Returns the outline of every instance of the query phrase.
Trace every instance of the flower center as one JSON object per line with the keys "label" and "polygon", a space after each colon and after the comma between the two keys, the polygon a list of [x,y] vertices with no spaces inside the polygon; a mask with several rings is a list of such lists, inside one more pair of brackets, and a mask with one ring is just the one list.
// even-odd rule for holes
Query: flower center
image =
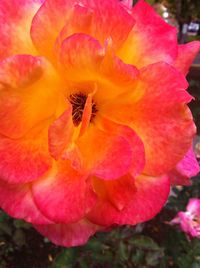
{"label": "flower center", "polygon": [[[79,93],[75,93],[70,95],[69,98],[69,100],[72,105],[72,119],[75,126],[77,126],[81,123],[84,109],[87,98],[87,95],[84,94],[80,92]],[[92,100],[92,113],[90,119],[90,121],[91,123],[95,116],[97,111],[98,111],[95,103]]]}

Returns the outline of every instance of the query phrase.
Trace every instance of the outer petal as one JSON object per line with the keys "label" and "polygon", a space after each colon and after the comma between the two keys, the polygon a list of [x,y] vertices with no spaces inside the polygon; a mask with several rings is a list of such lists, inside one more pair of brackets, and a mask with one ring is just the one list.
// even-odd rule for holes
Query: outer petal
{"label": "outer petal", "polygon": [[0,125],[0,133],[15,139],[20,137],[26,134],[28,130],[29,130],[37,124],[53,116],[55,112],[60,94],[59,91],[59,81],[54,70],[51,65],[42,58],[25,55],[17,55],[7,58],[0,62],[0,118],[1,116]]}
{"label": "outer petal", "polygon": [[141,0],[133,7],[132,14],[135,21],[135,24],[133,28],[123,46],[118,52],[119,57],[123,59],[124,62],[135,65],[138,67],[142,67],[156,62],[163,61],[170,63],[174,61],[177,55],[177,33],[175,28],[164,22],[164,21],[153,9],[153,8],[142,0]]}
{"label": "outer petal", "polygon": [[43,0],[0,0],[0,32],[1,36],[0,51],[0,59],[4,58],[13,54],[20,54],[24,53],[35,54],[36,52],[31,40],[30,35],[30,31],[31,21],[35,13],[39,8]]}
{"label": "outer petal", "polygon": [[37,225],[33,226],[43,235],[46,236],[54,243],[61,246],[68,247],[84,245],[86,243],[90,236],[91,236],[97,231],[103,227],[101,227],[94,224],[93,224],[87,220],[83,219],[83,220],[71,224],[67,224]]}
{"label": "outer petal", "polygon": [[177,185],[189,185],[191,184],[189,179],[194,176],[198,174],[200,171],[199,163],[198,162],[192,149],[191,148],[188,152],[181,161],[181,162],[178,163],[175,169],[169,173],[170,179],[171,179],[171,183]]}
{"label": "outer petal", "polygon": [[52,161],[48,151],[48,144],[47,127],[48,121],[44,122],[26,134],[23,138],[19,139],[11,139],[4,136],[0,135],[0,169],[1,179],[11,183],[23,183],[35,180],[42,175],[51,167]]}
{"label": "outer petal", "polygon": [[75,222],[84,217],[84,215],[88,209],[94,204],[95,200],[95,195],[90,186],[86,182],[87,175],[81,174],[70,167],[70,162],[64,161],[63,162],[56,164],[52,170],[42,178],[34,183],[32,189],[33,197],[35,202],[44,215],[49,218],[53,221],[57,223],[68,223]]}
{"label": "outer petal", "polygon": [[31,189],[31,185],[29,184],[9,184],[2,181],[0,181],[0,200],[1,208],[5,210],[7,213],[13,217],[26,220],[28,222],[36,224],[48,224],[52,223],[51,221],[44,216],[35,204],[32,196]]}
{"label": "outer petal", "polygon": [[98,0],[96,1],[89,1],[87,2],[92,3],[93,7],[94,13],[93,19],[91,25],[91,35],[94,36],[103,44],[109,36],[113,41],[115,48],[120,47],[126,39],[135,22],[132,16],[122,7],[118,1],[114,0],[106,1]]}
{"label": "outer petal", "polygon": [[196,41],[181,45],[179,45],[178,48],[178,55],[176,60],[174,64],[176,68],[180,70],[182,73],[186,75],[188,73],[190,65],[191,65],[199,51],[200,51],[200,42]]}
{"label": "outer petal", "polygon": [[[161,209],[164,205],[167,199],[169,193],[170,187],[169,179],[166,177],[156,177],[140,176],[135,179],[135,188],[136,190],[133,195],[130,203],[129,203],[121,210],[117,209],[111,204],[110,200],[101,198],[99,197],[99,201],[93,209],[87,215],[88,219],[96,224],[104,225],[119,224],[137,224],[141,222],[146,221],[150,219],[156,215]],[[99,193],[99,189],[100,187],[96,188],[95,189],[98,195]],[[116,191],[114,188],[113,195]],[[126,192],[126,185],[124,189]],[[107,190],[105,187],[104,189],[106,192]],[[104,187],[102,183],[101,187]]]}
{"label": "outer petal", "polygon": [[[150,175],[160,175],[171,170],[184,156],[191,146],[192,138],[195,132],[195,128],[190,111],[185,104],[191,100],[191,97],[185,90],[187,83],[183,75],[182,75],[169,65],[164,63],[157,63],[142,69],[138,83],[134,89],[132,94],[122,95],[122,97],[111,102],[102,107],[101,112],[110,118],[124,124],[131,125],[134,130],[143,141],[145,148],[146,162],[145,173]],[[161,73],[163,78],[158,79]],[[180,139],[180,134],[181,132],[182,138]]]}

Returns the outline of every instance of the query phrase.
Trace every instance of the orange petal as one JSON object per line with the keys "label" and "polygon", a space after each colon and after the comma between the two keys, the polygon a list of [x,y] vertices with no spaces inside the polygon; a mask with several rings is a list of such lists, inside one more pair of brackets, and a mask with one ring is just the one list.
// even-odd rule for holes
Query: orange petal
{"label": "orange petal", "polygon": [[78,81],[85,81],[94,80],[94,74],[97,70],[104,54],[104,52],[98,41],[90,36],[83,34],[79,33],[71,36],[65,39],[62,44],[60,55],[60,61],[64,68],[63,70],[66,74],[66,79]]}
{"label": "orange petal", "polygon": [[74,130],[74,126],[72,120],[72,109],[70,105],[69,108],[58,118],[53,122],[49,128],[49,149],[51,156],[55,158],[56,160],[60,157],[67,146],[69,146],[72,141]]}
{"label": "orange petal", "polygon": [[0,62],[0,85],[1,89],[0,94],[0,133],[11,138],[18,138],[24,135],[33,127],[39,123],[53,116],[56,110],[60,94],[59,89],[59,81],[51,65],[42,58],[25,55],[15,55]]}
{"label": "orange petal", "polygon": [[129,143],[122,135],[118,135],[100,130],[91,123],[89,128],[85,134],[78,139],[76,143],[79,149],[85,169],[91,172],[95,175],[104,179],[115,179],[126,174],[129,169],[132,162],[132,151]]}

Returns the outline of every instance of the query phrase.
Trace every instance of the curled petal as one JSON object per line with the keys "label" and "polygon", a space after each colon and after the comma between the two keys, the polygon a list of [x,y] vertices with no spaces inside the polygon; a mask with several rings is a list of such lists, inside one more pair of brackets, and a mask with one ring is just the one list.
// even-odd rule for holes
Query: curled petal
{"label": "curled petal", "polygon": [[134,178],[130,175],[128,174],[116,180],[108,181],[104,180],[104,181],[96,177],[93,177],[93,186],[95,191],[99,197],[99,198],[104,200],[104,202],[110,202],[116,209],[120,211],[126,206],[130,203],[136,191],[135,182]]}
{"label": "curled petal", "polygon": [[176,68],[182,72],[185,76],[188,73],[190,65],[191,65],[199,51],[200,51],[200,43],[199,41],[195,41],[183,45],[179,45],[178,48],[178,55],[174,64]]}
{"label": "curled petal", "polygon": [[13,139],[19,138],[26,134],[29,130],[39,123],[53,116],[55,112],[60,94],[59,89],[59,81],[55,72],[51,65],[42,58],[25,55],[14,55],[0,62],[0,118],[1,116],[0,125],[0,133]]}
{"label": "curled petal", "polygon": [[[103,191],[107,192],[109,187],[113,188],[112,193],[114,196],[114,192],[118,192],[119,188],[117,186],[116,190],[112,185],[112,184],[104,186],[102,181],[100,186],[97,188],[95,188],[96,193],[99,194],[99,198],[97,203],[93,209],[88,213],[87,218],[91,221],[96,224],[102,225],[121,224],[131,224],[133,225],[150,219],[156,215],[161,209],[165,203],[169,194],[170,186],[169,180],[166,176],[158,177],[140,176],[134,179],[135,191],[133,187],[133,194],[130,202],[121,210],[112,204],[108,198],[100,198],[100,193],[103,187]],[[124,196],[127,192],[127,186],[118,184],[118,186],[123,187],[124,190]],[[119,202],[120,198],[115,200]],[[123,191],[121,188],[119,192]]]}
{"label": "curled petal", "polygon": [[25,220],[28,222],[36,224],[48,224],[53,223],[53,222],[44,216],[38,208],[35,203],[33,199],[31,189],[31,185],[29,184],[11,184],[1,181],[0,182],[0,198],[1,208],[7,212],[7,213],[13,217]]}
{"label": "curled petal", "polygon": [[133,7],[132,15],[135,21],[135,24],[133,28],[123,46],[118,52],[119,57],[123,59],[124,62],[135,65],[138,67],[143,67],[149,64],[161,61],[172,63],[175,59],[177,55],[177,33],[176,28],[171,26],[164,21],[154,10],[154,9],[143,0],[141,0]]}
{"label": "curled petal", "polygon": [[184,157],[169,174],[170,179],[172,184],[177,185],[190,185],[191,183],[189,179],[194,176],[198,174],[200,171],[200,167],[198,162],[192,149],[190,149],[186,155]]}
{"label": "curled petal", "polygon": [[70,224],[59,224],[37,225],[33,226],[43,235],[47,237],[54,243],[58,245],[66,247],[79,246],[84,244],[88,241],[89,237],[93,235],[98,230],[102,229],[102,227],[94,224],[85,219],[84,219],[77,222]]}
{"label": "curled petal", "polygon": [[139,137],[130,127],[118,124],[102,116],[98,123],[99,128],[100,128],[107,132],[108,133],[112,133],[116,135],[122,135],[129,143],[131,147],[133,156],[132,157],[132,162],[130,168],[129,173],[134,177],[140,174],[144,168],[145,164],[145,156],[144,145],[140,138]]}
{"label": "curled petal", "polygon": [[95,200],[95,195],[91,188],[86,182],[87,175],[81,174],[71,168],[69,161],[64,161],[54,165],[54,166],[50,172],[46,174],[39,180],[35,182],[32,187],[32,191],[34,200],[41,212],[53,221],[57,223],[68,223],[77,221],[82,218],[88,209],[94,204]]}

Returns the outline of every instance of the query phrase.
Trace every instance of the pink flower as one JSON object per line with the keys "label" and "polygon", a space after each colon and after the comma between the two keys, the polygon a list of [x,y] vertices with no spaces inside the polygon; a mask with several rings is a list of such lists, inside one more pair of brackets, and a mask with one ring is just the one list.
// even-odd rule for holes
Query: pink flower
{"label": "pink flower", "polygon": [[40,232],[57,244],[65,246],[73,246],[83,244],[97,231],[114,225],[135,224],[151,219],[159,212],[167,200],[171,184],[188,184],[189,178],[199,172],[199,167],[191,149],[195,128],[191,114],[186,104],[193,98],[186,91],[188,85],[185,76],[200,47],[200,42],[194,42],[184,45],[177,45],[176,29],[165,23],[148,4],[141,0],[132,8],[131,1],[102,0],[0,0],[0,31],[1,35],[0,54],[0,206],[10,215],[30,222]]}
{"label": "pink flower", "polygon": [[200,238],[200,199],[191,198],[188,203],[187,207],[186,208],[186,212],[181,212],[183,211],[178,212],[177,216],[169,223],[173,225],[175,224],[179,224],[181,229],[188,235],[191,237],[195,237]]}

